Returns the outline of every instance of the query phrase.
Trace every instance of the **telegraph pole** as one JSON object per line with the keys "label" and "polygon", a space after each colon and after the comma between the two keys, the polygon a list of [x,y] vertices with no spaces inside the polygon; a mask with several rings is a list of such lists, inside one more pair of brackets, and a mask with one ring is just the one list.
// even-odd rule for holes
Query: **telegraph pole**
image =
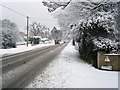
{"label": "telegraph pole", "polygon": [[28,36],[29,24],[29,17],[27,15],[27,48],[28,46],[28,38],[29,40]]}

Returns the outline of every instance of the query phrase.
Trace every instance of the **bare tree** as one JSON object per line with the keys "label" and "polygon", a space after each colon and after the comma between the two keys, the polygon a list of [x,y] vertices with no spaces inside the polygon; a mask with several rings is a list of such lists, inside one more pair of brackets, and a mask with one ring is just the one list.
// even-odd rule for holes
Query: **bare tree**
{"label": "bare tree", "polygon": [[33,36],[39,36],[43,37],[44,30],[48,28],[46,27],[45,26],[40,24],[41,23],[33,22],[30,27],[30,32],[29,33],[30,37]]}

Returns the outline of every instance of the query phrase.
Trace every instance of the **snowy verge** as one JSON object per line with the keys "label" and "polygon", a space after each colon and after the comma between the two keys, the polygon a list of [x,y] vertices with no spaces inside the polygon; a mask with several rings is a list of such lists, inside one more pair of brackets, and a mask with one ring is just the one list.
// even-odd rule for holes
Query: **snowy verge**
{"label": "snowy verge", "polygon": [[45,69],[45,70],[40,73],[27,87],[28,88],[118,88],[118,72],[112,71],[104,71],[96,69],[90,65],[84,62],[79,58],[79,54],[77,50],[75,50],[75,48],[70,42],[59,55],[59,56],[54,59]]}
{"label": "snowy verge", "polygon": [[32,46],[33,45],[29,44],[28,47],[25,45],[18,45],[17,48],[4,49],[0,49],[0,56],[7,55],[9,55],[22,52],[27,51],[34,49],[43,47],[47,46],[54,45],[53,41],[52,43],[40,44]]}

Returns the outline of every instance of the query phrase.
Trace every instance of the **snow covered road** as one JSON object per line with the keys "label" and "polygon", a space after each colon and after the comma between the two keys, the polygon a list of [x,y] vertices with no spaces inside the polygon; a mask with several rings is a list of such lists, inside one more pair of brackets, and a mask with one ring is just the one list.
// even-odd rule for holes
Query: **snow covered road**
{"label": "snow covered road", "polygon": [[28,86],[25,87],[29,88],[118,88],[118,72],[110,71],[104,71],[98,70],[79,59],[79,55],[78,51],[75,50],[74,46],[70,45],[72,44],[70,42],[65,49],[61,52],[59,56],[54,59],[56,60],[54,60],[50,63],[49,64],[39,75],[35,78],[34,79]]}
{"label": "snow covered road", "polygon": [[6,63],[3,64],[2,71],[2,87],[5,88],[23,88],[30,83],[31,79],[33,79],[39,72],[43,71],[46,66],[55,58],[68,43],[65,43],[61,44],[57,44],[53,46],[46,47],[35,50],[32,51],[27,53],[23,53],[19,55],[17,53],[17,56],[9,57],[9,59],[4,59]]}

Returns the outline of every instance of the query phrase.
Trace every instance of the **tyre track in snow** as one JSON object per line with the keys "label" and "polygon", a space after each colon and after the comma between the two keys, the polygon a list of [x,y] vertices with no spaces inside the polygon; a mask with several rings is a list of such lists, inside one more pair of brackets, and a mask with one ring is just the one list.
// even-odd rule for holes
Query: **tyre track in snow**
{"label": "tyre track in snow", "polygon": [[51,50],[59,45],[54,45],[56,46],[50,46],[36,49],[24,52],[20,53],[7,56],[3,57],[2,58],[2,73],[5,73],[16,67],[18,67],[18,66],[26,63],[30,61],[38,55],[50,50]]}

